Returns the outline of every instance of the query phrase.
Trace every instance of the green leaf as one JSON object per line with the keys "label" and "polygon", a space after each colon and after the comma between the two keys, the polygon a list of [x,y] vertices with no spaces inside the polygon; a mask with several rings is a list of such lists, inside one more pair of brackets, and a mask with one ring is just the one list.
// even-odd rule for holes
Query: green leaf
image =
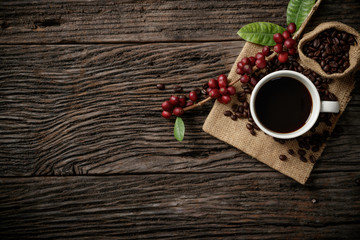
{"label": "green leaf", "polygon": [[272,46],[276,45],[275,41],[273,39],[273,35],[276,33],[281,33],[285,31],[285,29],[279,25],[268,22],[254,22],[256,23],[251,23],[246,25],[239,30],[237,34],[245,40],[249,42],[250,42],[266,46]]}
{"label": "green leaf", "polygon": [[182,119],[183,118],[177,117],[175,122],[174,129],[174,137],[175,137],[177,141],[181,142],[182,141],[184,137],[185,129],[184,123]]}
{"label": "green leaf", "polygon": [[297,30],[298,30],[303,22],[304,21],[311,10],[316,1],[314,0],[290,0],[287,9],[287,24],[294,23],[296,24]]}

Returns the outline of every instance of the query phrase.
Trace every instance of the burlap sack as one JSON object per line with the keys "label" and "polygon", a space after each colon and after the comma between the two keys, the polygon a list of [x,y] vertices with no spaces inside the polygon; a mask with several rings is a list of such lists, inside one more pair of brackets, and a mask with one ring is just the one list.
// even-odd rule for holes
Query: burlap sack
{"label": "burlap sack", "polygon": [[[360,59],[360,34],[354,29],[346,25],[339,22],[326,22],[319,25],[312,31],[304,35],[300,41],[298,45],[298,49],[300,60],[301,65],[307,68],[311,68],[314,71],[320,75],[325,78],[341,79],[342,78],[347,77],[355,71],[359,69]],[[350,47],[349,55],[350,65],[343,73],[338,73],[328,74],[324,72],[319,63],[312,59],[304,55],[302,50],[305,43],[310,41],[314,39],[320,33],[325,30],[333,28],[338,30],[347,32],[351,34],[355,37],[357,44]]]}
{"label": "burlap sack", "polygon": [[[235,121],[223,115],[224,111],[231,109],[231,105],[238,102],[234,96],[232,102],[228,105],[221,104],[216,101],[203,126],[203,130],[213,136],[235,147],[262,162],[297,181],[302,184],[305,184],[314,166],[310,161],[303,162],[299,159],[299,155],[292,156],[287,153],[288,149],[298,150],[298,144],[296,140],[291,140],[283,144],[278,143],[271,137],[260,131],[256,136],[252,136],[246,128],[247,119],[239,119]],[[350,98],[350,94],[354,86],[355,82],[352,74],[345,77],[330,84],[329,88],[331,92],[335,93],[338,98],[340,105],[340,114],[333,116],[331,120],[333,125],[327,126],[322,123],[316,128],[317,132],[321,133],[325,130],[332,132],[341,114],[343,113]],[[263,48],[261,46],[247,42],[235,62],[228,76],[230,82],[240,78],[236,73],[236,63],[240,61],[243,57],[253,56]],[[318,152],[310,153],[317,159],[320,157],[325,147],[324,143]],[[280,154],[286,154],[288,158],[285,162],[278,159]],[[234,85],[238,91],[242,88],[239,82]]]}

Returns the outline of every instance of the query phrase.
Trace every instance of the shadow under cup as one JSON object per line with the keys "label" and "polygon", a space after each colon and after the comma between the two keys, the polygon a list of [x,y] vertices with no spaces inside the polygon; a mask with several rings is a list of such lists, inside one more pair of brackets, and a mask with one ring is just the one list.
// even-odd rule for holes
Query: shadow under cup
{"label": "shadow under cup", "polygon": [[317,120],[323,103],[330,104],[325,111],[330,112],[339,112],[339,102],[321,102],[319,94],[315,86],[307,77],[300,73],[288,70],[282,70],[269,74],[259,81],[253,90],[250,101],[250,108],[253,119],[262,131],[271,136],[282,139],[289,139],[297,137],[305,133],[310,130]]}

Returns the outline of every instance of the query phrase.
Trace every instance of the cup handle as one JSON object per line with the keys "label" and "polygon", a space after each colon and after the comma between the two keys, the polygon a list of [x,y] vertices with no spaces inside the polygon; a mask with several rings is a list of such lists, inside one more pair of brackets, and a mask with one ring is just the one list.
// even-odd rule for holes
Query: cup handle
{"label": "cup handle", "polygon": [[321,101],[321,105],[320,112],[337,113],[338,113],[340,109],[339,102],[337,101]]}

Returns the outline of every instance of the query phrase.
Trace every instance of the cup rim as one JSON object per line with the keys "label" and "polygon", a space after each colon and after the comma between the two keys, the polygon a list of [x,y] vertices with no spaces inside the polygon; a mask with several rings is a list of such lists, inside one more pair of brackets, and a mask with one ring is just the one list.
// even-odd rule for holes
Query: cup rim
{"label": "cup rim", "polygon": [[[319,94],[314,84],[304,75],[300,73],[294,71],[288,70],[280,70],[269,74],[260,80],[254,88],[251,95],[250,102],[250,107],[251,115],[255,122],[262,131],[271,136],[276,138],[283,139],[288,139],[295,138],[302,135],[311,129],[316,122],[320,113],[321,103]],[[278,77],[290,77],[295,79],[301,82],[308,90],[310,94],[312,101],[312,108],[309,116],[305,124],[300,128],[292,132],[285,133],[281,133],[273,131],[269,129],[262,125],[256,114],[255,105],[255,100],[258,92],[262,86],[269,81]]]}

